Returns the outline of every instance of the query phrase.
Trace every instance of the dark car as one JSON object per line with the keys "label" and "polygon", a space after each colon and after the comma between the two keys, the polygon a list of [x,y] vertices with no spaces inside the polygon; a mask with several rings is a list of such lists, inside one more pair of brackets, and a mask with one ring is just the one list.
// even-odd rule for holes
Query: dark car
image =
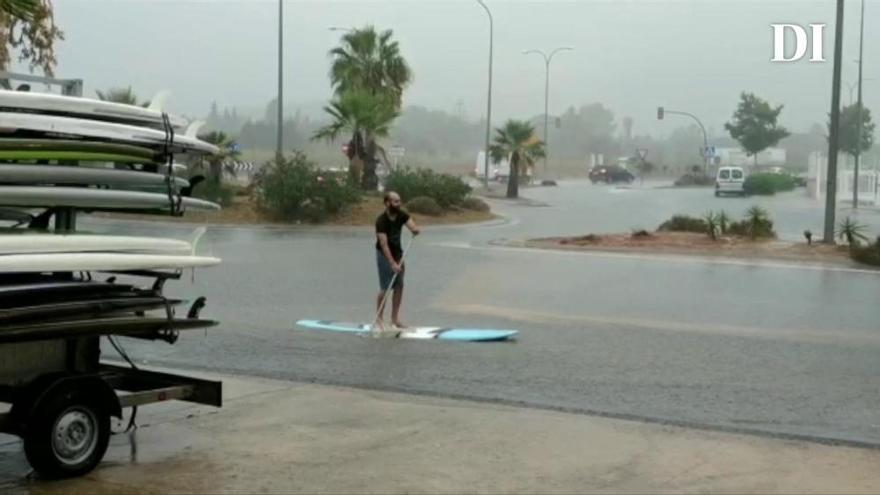
{"label": "dark car", "polygon": [[622,182],[627,183],[631,183],[635,180],[635,176],[627,170],[619,166],[598,166],[591,169],[589,173],[589,177],[592,183],[604,182],[607,183],[617,183]]}

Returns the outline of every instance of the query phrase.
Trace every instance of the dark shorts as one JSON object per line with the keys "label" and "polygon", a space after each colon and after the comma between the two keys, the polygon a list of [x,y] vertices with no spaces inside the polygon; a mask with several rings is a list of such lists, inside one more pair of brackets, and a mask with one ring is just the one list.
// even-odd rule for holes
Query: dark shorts
{"label": "dark shorts", "polygon": [[[394,272],[390,264],[382,252],[376,249],[376,257],[380,286],[380,290],[385,291],[389,288],[391,281],[394,276]],[[403,270],[397,276],[394,282],[394,288],[402,288],[404,284],[405,264]]]}

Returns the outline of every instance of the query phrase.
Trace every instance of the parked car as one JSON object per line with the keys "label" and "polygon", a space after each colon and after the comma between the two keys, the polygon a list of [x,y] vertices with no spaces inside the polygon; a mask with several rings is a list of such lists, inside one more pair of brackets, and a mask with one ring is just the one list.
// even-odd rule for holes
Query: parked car
{"label": "parked car", "polygon": [[623,167],[611,165],[613,166],[601,166],[593,167],[589,173],[589,177],[592,183],[604,182],[607,183],[619,183],[617,182],[631,183],[635,180],[635,176]]}
{"label": "parked car", "polygon": [[715,196],[718,197],[724,194],[734,194],[742,196],[747,195],[744,188],[745,178],[745,173],[743,168],[739,167],[720,167],[717,172],[716,176],[715,191]]}

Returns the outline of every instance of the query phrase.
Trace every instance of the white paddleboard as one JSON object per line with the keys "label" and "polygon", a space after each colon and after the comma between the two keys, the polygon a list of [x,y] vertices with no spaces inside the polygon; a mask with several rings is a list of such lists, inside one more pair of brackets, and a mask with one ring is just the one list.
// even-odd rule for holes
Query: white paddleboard
{"label": "white paddleboard", "polygon": [[[64,184],[120,186],[151,185],[160,186],[166,184],[166,178],[164,174],[104,168],[76,166],[32,165],[0,164],[0,183],[19,184]],[[189,186],[189,181],[180,177],[175,177],[171,180],[176,187],[185,188]]]}
{"label": "white paddleboard", "polygon": [[[150,146],[154,148],[161,148],[165,142],[166,134],[161,130],[116,123],[70,117],[12,112],[0,112],[0,134],[24,130],[35,132],[59,134],[88,138],[108,140]],[[174,152],[198,152],[210,154],[218,154],[219,150],[216,146],[198,139],[194,136],[176,133],[172,147]]]}
{"label": "white paddleboard", "polygon": [[[151,126],[159,129],[163,128],[163,122],[161,108],[164,99],[160,95],[152,100],[157,104],[146,108],[137,106],[86,98],[43,93],[4,90],[0,90],[0,108],[6,108],[27,111],[33,113],[46,113],[65,114],[78,117],[129,122],[133,124]],[[170,124],[177,130],[185,130],[188,124],[185,118],[168,114]]]}
{"label": "white paddleboard", "polygon": [[[517,334],[517,330],[495,329],[483,329],[440,327],[413,327],[400,331],[396,338],[404,339],[427,340],[445,340],[479,342],[501,341],[509,339]],[[296,324],[304,328],[315,330],[322,330],[364,335],[369,335],[372,329],[371,325],[367,324],[324,320],[299,320]],[[386,331],[398,331],[389,327]]]}
{"label": "white paddleboard", "polygon": [[168,270],[214,266],[221,262],[220,258],[199,256],[105,253],[48,253],[46,254],[14,254],[0,255],[0,273],[15,273],[32,272],[36,273],[53,272],[155,270]]}
{"label": "white paddleboard", "polygon": [[193,245],[186,241],[173,239],[142,237],[112,236],[81,234],[8,234],[0,236],[0,255],[19,254],[61,253],[108,252],[116,252],[150,254],[191,255],[193,251]]}
{"label": "white paddleboard", "polygon": [[[55,207],[61,207],[125,209],[137,210],[142,209],[170,209],[169,199],[166,194],[119,190],[69,187],[35,186],[0,186],[0,206]],[[181,207],[185,210],[219,210],[221,205],[196,198],[183,197]]]}

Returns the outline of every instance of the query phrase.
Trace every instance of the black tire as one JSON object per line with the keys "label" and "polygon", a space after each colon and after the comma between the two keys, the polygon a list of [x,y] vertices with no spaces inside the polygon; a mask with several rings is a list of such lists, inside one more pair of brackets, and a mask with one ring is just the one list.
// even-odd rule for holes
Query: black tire
{"label": "black tire", "polygon": [[101,461],[107,449],[111,430],[109,413],[98,401],[76,389],[74,384],[61,386],[51,392],[52,396],[44,398],[27,421],[24,438],[24,448],[27,459],[36,472],[46,478],[55,479],[79,476],[92,471]]}

